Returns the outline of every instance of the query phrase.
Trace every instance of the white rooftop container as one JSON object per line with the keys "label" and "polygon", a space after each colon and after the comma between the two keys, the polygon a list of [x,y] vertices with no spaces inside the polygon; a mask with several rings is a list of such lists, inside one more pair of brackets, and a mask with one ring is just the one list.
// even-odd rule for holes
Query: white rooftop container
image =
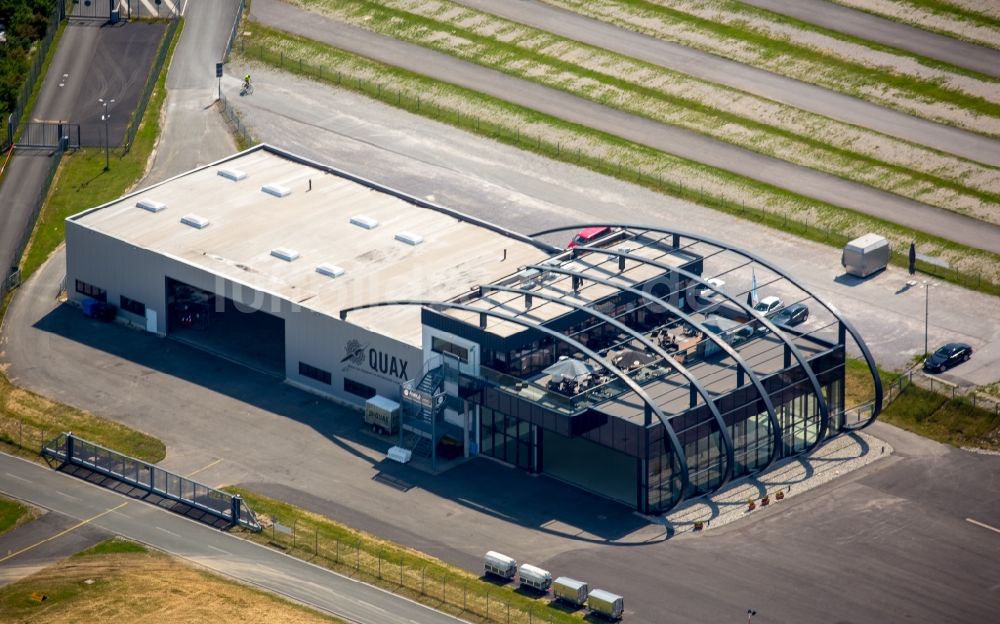
{"label": "white rooftop container", "polygon": [[261,187],[261,191],[268,194],[281,198],[291,194],[291,189],[285,186],[278,184],[267,184]]}
{"label": "white rooftop container", "polygon": [[156,213],[162,211],[167,207],[165,203],[146,198],[137,202],[136,206],[150,212]]}
{"label": "white rooftop container", "polygon": [[208,226],[211,222],[207,218],[192,214],[187,214],[180,219],[182,223],[198,229],[202,229]]}
{"label": "white rooftop container", "polygon": [[380,222],[377,219],[363,215],[358,215],[350,217],[350,223],[357,226],[370,230],[376,228]]}
{"label": "white rooftop container", "polygon": [[247,175],[244,171],[234,168],[220,168],[217,173],[220,176],[233,181],[239,181],[245,179]]}

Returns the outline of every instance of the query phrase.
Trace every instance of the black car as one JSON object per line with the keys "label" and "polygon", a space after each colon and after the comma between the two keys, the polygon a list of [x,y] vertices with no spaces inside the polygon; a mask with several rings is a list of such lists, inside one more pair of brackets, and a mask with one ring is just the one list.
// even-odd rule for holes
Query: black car
{"label": "black car", "polygon": [[956,365],[969,359],[973,351],[972,347],[968,344],[955,342],[946,344],[940,348],[924,362],[924,370],[931,372],[942,372]]}
{"label": "black car", "polygon": [[778,323],[788,326],[794,326],[800,324],[808,319],[809,313],[808,307],[802,303],[796,303],[788,306],[779,311],[775,316],[773,320]]}

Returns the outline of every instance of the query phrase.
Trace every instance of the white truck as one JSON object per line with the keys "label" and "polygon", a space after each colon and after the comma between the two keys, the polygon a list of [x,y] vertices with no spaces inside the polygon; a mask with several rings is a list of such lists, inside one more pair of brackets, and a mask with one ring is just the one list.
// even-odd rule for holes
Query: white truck
{"label": "white truck", "polygon": [[552,584],[552,575],[548,571],[529,564],[522,564],[519,568],[518,572],[519,582],[522,588],[526,587],[546,593]]}
{"label": "white truck", "polygon": [[487,576],[492,575],[507,580],[513,579],[517,571],[517,563],[515,559],[494,551],[488,551],[485,556],[485,560],[484,569]]}
{"label": "white truck", "polygon": [[622,597],[607,591],[599,589],[595,589],[589,593],[587,600],[587,606],[592,613],[598,614],[612,620],[620,620],[624,611],[624,602]]}
{"label": "white truck", "polygon": [[842,264],[845,268],[847,273],[859,277],[864,278],[887,267],[890,260],[891,252],[889,243],[884,237],[870,233],[851,241],[846,244],[842,254]]}
{"label": "white truck", "polygon": [[558,577],[552,584],[553,593],[556,599],[578,607],[585,606],[589,591],[587,582],[580,581],[567,577]]}

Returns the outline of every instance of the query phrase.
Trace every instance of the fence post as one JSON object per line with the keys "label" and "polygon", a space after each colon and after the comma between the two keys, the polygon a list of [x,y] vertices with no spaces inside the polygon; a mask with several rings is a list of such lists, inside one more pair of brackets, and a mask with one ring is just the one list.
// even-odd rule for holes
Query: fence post
{"label": "fence post", "polygon": [[402,555],[400,557],[400,587],[404,587],[404,559]]}
{"label": "fence post", "polygon": [[382,580],[381,569],[381,565],[382,559],[381,554],[382,550],[379,550],[377,557],[377,570],[378,578]]}
{"label": "fence post", "polygon": [[318,525],[314,530],[314,555],[318,555]]}
{"label": "fence post", "polygon": [[240,521],[241,505],[241,496],[238,494],[234,494],[231,499],[231,507],[232,521],[234,525],[238,525]]}
{"label": "fence post", "polygon": [[67,463],[72,463],[73,458],[74,454],[74,437],[72,431],[67,434],[67,444],[66,459]]}
{"label": "fence post", "polygon": [[446,583],[447,573],[444,573],[442,579],[442,602],[446,602]]}
{"label": "fence post", "polygon": [[490,592],[491,591],[487,590],[486,601],[486,613],[485,617],[488,621],[489,619],[489,602]]}
{"label": "fence post", "polygon": [[510,601],[508,598],[507,603],[507,624],[510,624]]}
{"label": "fence post", "polygon": [[422,566],[421,577],[421,595],[425,595],[425,580],[426,566],[424,566],[423,568]]}
{"label": "fence post", "polygon": [[335,563],[339,564],[339,538],[336,539],[335,550]]}
{"label": "fence post", "polygon": [[357,544],[356,555],[356,571],[360,571],[360,544],[361,546],[360,540]]}
{"label": "fence post", "polygon": [[293,520],[292,533],[292,549],[294,549],[296,544],[296,536],[297,522],[297,518]]}
{"label": "fence post", "polygon": [[463,610],[464,612],[467,608],[467,589],[468,581],[466,580],[463,584]]}

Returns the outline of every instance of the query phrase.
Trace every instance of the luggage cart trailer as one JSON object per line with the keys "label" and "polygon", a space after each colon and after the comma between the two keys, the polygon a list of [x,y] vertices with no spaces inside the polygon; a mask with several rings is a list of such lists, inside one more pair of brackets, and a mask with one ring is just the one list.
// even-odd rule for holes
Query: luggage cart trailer
{"label": "luggage cart trailer", "polygon": [[612,620],[618,620],[622,617],[624,610],[623,598],[610,592],[599,589],[595,589],[589,593],[587,600],[587,606],[592,612],[603,616]]}
{"label": "luggage cart trailer", "polygon": [[579,607],[585,605],[588,596],[589,588],[586,582],[580,581],[567,577],[559,577],[552,583],[553,594],[557,599]]}

